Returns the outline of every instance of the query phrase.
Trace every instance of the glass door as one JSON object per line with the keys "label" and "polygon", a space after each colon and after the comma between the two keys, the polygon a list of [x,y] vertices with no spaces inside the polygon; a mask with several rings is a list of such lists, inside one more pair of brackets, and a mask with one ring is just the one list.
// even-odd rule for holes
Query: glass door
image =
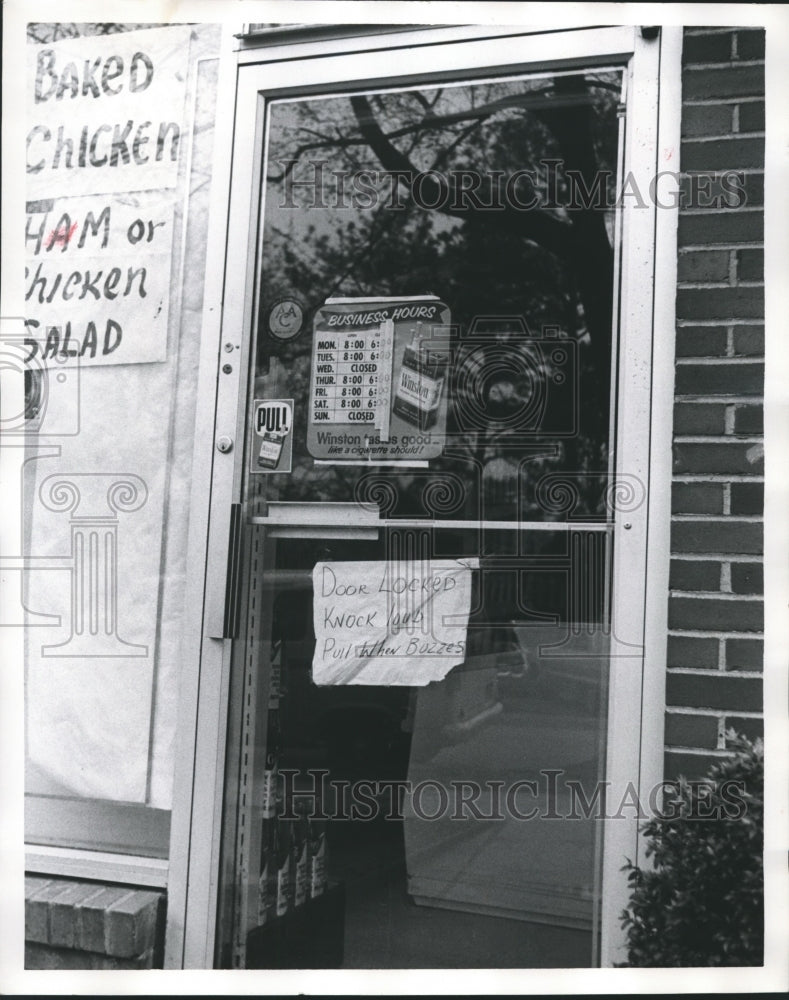
{"label": "glass door", "polygon": [[225,628],[232,639],[215,963],[224,968],[587,967],[599,962],[607,781],[610,777],[609,707],[614,656],[640,655],[612,626],[617,590],[618,525],[645,501],[645,481],[622,468],[620,265],[626,225],[617,196],[628,161],[625,124],[632,68],[624,56],[531,68],[500,68],[492,64],[374,83],[367,55],[357,85],[341,59],[315,82],[276,93],[251,83],[257,127],[245,179],[251,244],[243,280],[243,357]]}

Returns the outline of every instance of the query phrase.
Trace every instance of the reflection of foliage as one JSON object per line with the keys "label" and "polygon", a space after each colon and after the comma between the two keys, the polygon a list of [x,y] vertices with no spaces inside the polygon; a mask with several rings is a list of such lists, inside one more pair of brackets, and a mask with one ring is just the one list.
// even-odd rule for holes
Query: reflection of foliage
{"label": "reflection of foliage", "polygon": [[[610,73],[564,75],[368,95],[313,99],[272,105],[262,283],[263,302],[292,293],[313,311],[330,295],[377,296],[435,294],[448,304],[462,336],[477,316],[521,316],[538,339],[542,328],[550,325],[578,344],[581,425],[577,434],[559,439],[546,419],[543,434],[516,425],[503,431],[496,414],[520,391],[516,384],[486,384],[490,410],[473,434],[458,425],[451,408],[448,431],[456,433],[455,454],[430,463],[436,473],[466,461],[470,484],[480,480],[483,465],[517,448],[527,429],[529,442],[544,446],[529,464],[526,491],[520,489],[522,513],[540,517],[530,483],[549,467],[606,474],[613,287],[613,258],[610,211],[601,206],[613,203],[618,136],[619,75]],[[309,344],[306,337],[275,348],[288,383],[287,394],[306,399],[309,391]],[[587,192],[599,181],[598,205],[573,207],[569,183],[573,172]],[[366,204],[349,189],[355,171],[368,171],[373,193]],[[517,196],[523,201],[533,194],[539,204],[525,211],[505,193],[506,180],[520,172]],[[346,476],[334,468],[326,477],[324,498],[340,498]],[[407,182],[392,179],[393,170],[422,175],[421,199],[412,197]],[[462,171],[474,172],[481,178],[474,198],[461,199]],[[419,206],[436,202],[436,189],[430,190],[431,172],[451,191],[436,211]],[[460,403],[457,357],[450,399]],[[515,347],[524,336],[515,328],[502,337]],[[469,515],[480,501],[471,495]]]}
{"label": "reflection of foliage", "polygon": [[38,43],[47,44],[67,38],[85,37],[96,35],[106,35],[148,28],[158,28],[163,26],[160,22],[154,23],[118,23],[114,22],[102,23],[44,22],[28,22],[27,27],[27,39],[29,43]]}

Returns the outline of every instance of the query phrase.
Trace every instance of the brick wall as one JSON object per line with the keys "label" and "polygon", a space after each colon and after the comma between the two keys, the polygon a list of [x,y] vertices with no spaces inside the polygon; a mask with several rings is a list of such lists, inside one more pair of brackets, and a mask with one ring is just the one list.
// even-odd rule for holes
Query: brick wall
{"label": "brick wall", "polygon": [[30,875],[25,878],[25,969],[75,970],[149,969],[162,967],[165,923],[165,893],[102,883]]}
{"label": "brick wall", "polygon": [[[666,704],[666,778],[700,776],[715,757],[725,753],[724,731],[731,726],[749,736],[761,735],[763,598],[763,473],[762,402],[764,370],[763,205],[764,132],[764,32],[756,29],[687,29],[684,36],[681,168],[686,199],[680,212],[679,237],[671,559]],[[726,180],[723,173],[734,170],[740,177]]]}

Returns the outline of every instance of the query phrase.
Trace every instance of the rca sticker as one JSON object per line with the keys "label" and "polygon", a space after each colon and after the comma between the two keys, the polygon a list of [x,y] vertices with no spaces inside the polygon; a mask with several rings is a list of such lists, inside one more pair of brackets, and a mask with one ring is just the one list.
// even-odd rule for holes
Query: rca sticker
{"label": "rca sticker", "polygon": [[251,464],[251,473],[290,473],[292,467],[293,437],[293,399],[286,400],[255,400],[253,407],[253,430]]}

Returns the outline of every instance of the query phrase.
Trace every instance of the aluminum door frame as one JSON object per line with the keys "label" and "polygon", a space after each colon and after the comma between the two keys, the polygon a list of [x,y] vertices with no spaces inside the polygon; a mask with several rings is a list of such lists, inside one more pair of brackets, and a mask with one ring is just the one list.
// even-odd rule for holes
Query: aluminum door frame
{"label": "aluminum door frame", "polygon": [[[221,57],[201,348],[193,489],[191,497],[186,612],[183,633],[179,721],[173,808],[165,967],[212,968],[214,956],[231,640],[221,638],[231,503],[241,499],[243,446],[252,316],[264,101],[270,93],[321,91],[356,81],[367,86],[424,83],[450,75],[537,70],[627,61],[630,74],[626,166],[642,184],[679,162],[681,27],[646,33],[633,26],[545,31],[479,28],[407,30],[326,41],[318,39],[252,49],[227,25]],[[641,477],[647,489],[647,504],[615,528],[614,581],[625,572],[642,585],[614,588],[612,626],[615,637],[611,667],[606,778],[616,790],[632,782],[644,796],[662,780],[664,691],[668,590],[677,208],[625,205],[620,288],[620,381],[617,451],[617,470]],[[619,916],[628,898],[623,861],[642,857],[636,816],[607,823],[604,847],[601,966],[624,960]],[[382,75],[383,52],[396,52],[397,74]],[[215,446],[220,436],[238,444],[221,453]],[[632,655],[633,643],[645,653]]]}

